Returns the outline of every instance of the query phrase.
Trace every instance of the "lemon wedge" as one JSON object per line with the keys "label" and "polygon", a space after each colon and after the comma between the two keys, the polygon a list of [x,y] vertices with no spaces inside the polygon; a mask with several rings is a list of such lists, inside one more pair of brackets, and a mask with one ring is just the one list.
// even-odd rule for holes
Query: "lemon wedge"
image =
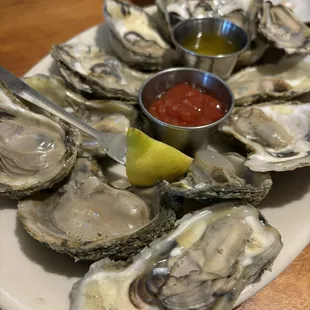
{"label": "lemon wedge", "polygon": [[193,159],[174,148],[168,145],[153,139],[141,131],[135,128],[129,128],[127,132],[127,150],[126,171],[129,182],[133,185],[138,186],[151,186],[155,184],[160,180],[166,180],[170,182],[176,181],[183,176],[191,164]]}

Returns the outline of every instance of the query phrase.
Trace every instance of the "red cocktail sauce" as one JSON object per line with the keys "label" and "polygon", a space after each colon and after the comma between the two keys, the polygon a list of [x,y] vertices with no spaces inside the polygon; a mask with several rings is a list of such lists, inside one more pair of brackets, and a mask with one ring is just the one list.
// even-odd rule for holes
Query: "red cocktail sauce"
{"label": "red cocktail sauce", "polygon": [[227,113],[227,106],[213,97],[194,87],[185,83],[184,84],[180,84],[170,89],[165,93],[160,96],[160,98],[151,104],[148,110],[151,115],[160,120],[171,125],[191,127],[203,126],[214,122],[222,118]]}

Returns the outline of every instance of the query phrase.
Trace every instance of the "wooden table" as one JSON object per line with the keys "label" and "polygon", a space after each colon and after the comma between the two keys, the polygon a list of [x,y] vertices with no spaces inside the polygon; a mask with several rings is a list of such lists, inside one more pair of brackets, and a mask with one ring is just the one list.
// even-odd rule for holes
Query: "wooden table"
{"label": "wooden table", "polygon": [[[37,0],[0,0],[0,64],[18,75],[22,75],[43,57],[48,53],[52,45],[57,43],[61,43],[67,40],[71,37],[92,26],[103,22],[102,11],[102,2],[98,0],[94,1],[88,0],[51,0],[47,1]],[[310,246],[308,246],[286,270],[274,281],[249,300],[239,307],[238,310],[310,310]],[[144,4],[153,0],[135,0],[136,4],[139,1]]]}

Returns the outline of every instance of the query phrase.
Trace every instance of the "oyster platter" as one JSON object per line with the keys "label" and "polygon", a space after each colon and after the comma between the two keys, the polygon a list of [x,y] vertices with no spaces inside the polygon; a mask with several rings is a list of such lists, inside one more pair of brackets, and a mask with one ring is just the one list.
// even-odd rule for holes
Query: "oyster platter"
{"label": "oyster platter", "polygon": [[[104,24],[92,28],[63,44],[54,45],[48,55],[21,79],[32,88],[97,130],[127,136],[127,158],[125,167],[110,158],[95,139],[59,118],[12,93],[7,85],[0,81],[0,196],[0,310],[131,310],[192,309],[229,310],[239,305],[271,281],[288,266],[310,241],[310,30],[291,8],[274,2],[259,0],[157,0],[155,6],[143,8],[121,0],[105,0],[103,6]],[[233,99],[227,105],[216,92],[207,93],[190,82],[175,84],[171,77],[185,68],[174,42],[173,31],[180,23],[197,19],[220,19],[231,23],[246,33],[249,43],[239,54],[229,77],[222,80],[212,74],[207,76],[224,86]],[[194,129],[214,128],[207,144],[191,151],[174,145],[181,133]],[[175,73],[169,76],[170,89],[163,93],[144,111],[141,93],[148,83],[153,84],[167,73],[173,69]],[[192,107],[194,94],[196,98],[194,112],[202,112],[201,102],[209,103],[207,113],[192,120],[188,109],[181,115],[181,101]],[[178,130],[172,140],[169,132],[162,140],[155,132],[152,121]],[[183,91],[187,99],[180,99]],[[209,74],[195,69],[200,74]]]}

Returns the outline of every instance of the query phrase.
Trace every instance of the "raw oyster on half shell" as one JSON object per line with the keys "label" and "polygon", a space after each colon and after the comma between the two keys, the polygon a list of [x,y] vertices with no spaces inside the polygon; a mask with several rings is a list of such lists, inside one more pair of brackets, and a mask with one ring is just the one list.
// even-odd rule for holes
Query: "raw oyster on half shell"
{"label": "raw oyster on half shell", "polygon": [[258,28],[259,32],[269,40],[274,43],[276,47],[285,50],[286,53],[291,54],[300,53],[306,54],[310,54],[310,28],[305,25],[289,8],[281,4],[273,5],[271,1],[266,1],[263,5]]}
{"label": "raw oyster on half shell", "polygon": [[73,168],[68,182],[59,189],[52,192],[43,192],[20,201],[18,205],[18,215],[28,233],[37,240],[60,253],[65,253],[73,257],[77,260],[96,260],[106,257],[117,260],[125,260],[130,258],[155,239],[173,228],[176,216],[172,210],[160,208],[156,199],[150,204],[136,194],[125,190],[119,190],[109,186],[96,161],[84,157],[80,157]]}
{"label": "raw oyster on half shell", "polygon": [[57,76],[49,76],[42,74],[38,74],[33,76],[24,78],[24,81],[33,88],[62,107],[68,112],[73,114],[89,124],[99,130],[110,132],[125,133],[129,127],[134,125],[138,116],[138,111],[132,106],[128,104],[129,102],[117,100],[88,100],[81,95],[66,87],[64,80]]}
{"label": "raw oyster on half shell", "polygon": [[173,27],[179,22],[191,18],[218,17],[227,19],[244,29],[248,34],[250,43],[248,49],[239,56],[236,66],[238,68],[253,64],[259,60],[267,49],[270,43],[263,37],[257,33],[258,15],[262,5],[263,0],[229,0],[217,1],[205,0],[201,1],[195,0],[156,0],[157,9],[160,17],[166,24],[167,31],[171,34]]}
{"label": "raw oyster on half shell", "polygon": [[[138,110],[125,102],[113,100],[86,100],[83,96],[67,87],[64,80],[56,76],[49,76],[41,74],[38,74],[33,76],[24,78],[25,82],[33,88],[45,96],[61,106],[68,112],[73,114],[98,130],[106,132],[110,132],[126,134],[129,127],[134,127],[138,122]],[[102,155],[97,140],[82,132],[83,140],[82,148],[88,150],[94,155],[98,154]]]}
{"label": "raw oyster on half shell", "polygon": [[62,74],[68,83],[81,92],[99,98],[113,99],[132,102],[137,102],[138,92],[142,84],[150,75],[135,70],[130,68],[119,60],[114,56],[108,54],[103,50],[95,46],[82,44],[67,44],[54,46],[52,50],[52,56],[55,59]]}
{"label": "raw oyster on half shell", "polygon": [[102,260],[93,264],[87,274],[73,286],[71,293],[71,310],[88,310],[92,309],[127,310],[141,309],[148,310],[170,309],[174,310],[187,309],[231,310],[239,295],[246,286],[258,279],[265,270],[269,269],[282,248],[281,238],[279,232],[268,224],[260,212],[249,204],[230,202],[212,206],[212,208],[206,208],[192,215],[185,216],[180,222],[177,228],[164,239],[155,241],[149,248],[145,248],[134,260],[131,265],[107,260]]}
{"label": "raw oyster on half shell", "polygon": [[259,61],[265,53],[269,47],[269,45],[264,38],[260,37],[262,36],[257,35],[255,39],[251,41],[247,49],[239,55],[235,70],[240,70],[240,68],[244,68],[244,67],[252,65]]}
{"label": "raw oyster on half shell", "polygon": [[195,0],[156,0],[156,4],[160,15],[166,22],[171,33],[173,27],[179,22],[191,18],[219,17],[231,20],[249,33],[250,40],[254,39],[256,35],[256,27],[257,15],[261,7],[263,1],[261,0],[202,0],[203,1]]}
{"label": "raw oyster on half shell", "polygon": [[296,56],[286,58],[275,64],[270,64],[248,67],[231,76],[227,81],[234,94],[236,106],[245,106],[253,104],[265,102],[276,99],[290,99],[310,91],[310,56],[305,57]]}
{"label": "raw oyster on half shell", "polygon": [[166,41],[161,34],[159,26],[154,18],[141,8],[130,3],[117,0],[106,0],[104,3],[104,16],[110,30],[110,44],[115,54],[127,64],[133,67],[148,71],[157,70],[173,66],[177,61],[177,54]]}
{"label": "raw oyster on half shell", "polygon": [[156,0],[156,4],[158,13],[160,18],[166,25],[167,30],[169,34],[170,35],[172,31],[172,28],[179,22],[186,19],[191,18],[191,13],[189,9],[189,1],[185,0]]}
{"label": "raw oyster on half shell", "polygon": [[296,101],[288,102],[284,101],[280,102],[273,101],[244,108],[237,108],[228,119],[226,123],[220,126],[220,130],[233,136],[247,147],[251,151],[248,155],[245,165],[254,171],[280,171],[293,170],[297,168],[310,165],[310,143],[309,139],[310,127],[310,103],[303,103]]}
{"label": "raw oyster on half shell", "polygon": [[76,160],[77,152],[79,145],[81,141],[79,132],[60,121],[53,120],[43,115],[38,114],[31,111],[24,105],[8,90],[4,84],[0,83],[0,193],[15,198],[20,198],[37,191],[52,187],[55,183],[59,182],[67,176]]}
{"label": "raw oyster on half shell", "polygon": [[267,195],[272,185],[272,179],[268,173],[262,173],[254,172],[244,165],[247,159],[237,153],[221,154],[211,150],[203,150],[196,153],[193,163],[190,167],[185,178],[179,181],[172,183],[165,181],[160,182],[160,193],[166,203],[177,199],[178,197],[197,200],[206,205],[217,202],[228,200],[241,200],[256,205]]}

